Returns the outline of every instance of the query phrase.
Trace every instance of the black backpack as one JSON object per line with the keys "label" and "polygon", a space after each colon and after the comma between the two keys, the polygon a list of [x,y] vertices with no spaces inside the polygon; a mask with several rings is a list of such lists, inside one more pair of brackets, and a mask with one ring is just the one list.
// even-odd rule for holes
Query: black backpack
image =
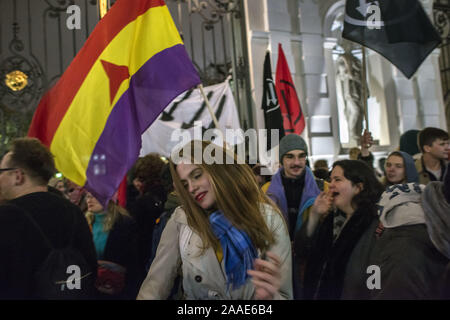
{"label": "black backpack", "polygon": [[73,300],[88,299],[92,297],[95,277],[91,268],[81,253],[73,247],[73,241],[75,234],[75,227],[76,217],[74,212],[73,228],[68,245],[63,248],[54,248],[49,240],[31,215],[26,213],[32,223],[40,233],[50,251],[46,258],[39,265],[33,276],[33,298],[47,300]]}

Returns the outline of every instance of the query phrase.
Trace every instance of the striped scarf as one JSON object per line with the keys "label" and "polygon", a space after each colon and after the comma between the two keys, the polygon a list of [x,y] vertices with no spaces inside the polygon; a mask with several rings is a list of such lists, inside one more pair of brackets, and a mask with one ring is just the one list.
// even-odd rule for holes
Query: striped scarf
{"label": "striped scarf", "polygon": [[257,258],[257,252],[246,232],[240,230],[233,226],[229,220],[218,210],[210,215],[209,219],[214,233],[219,240],[221,245],[225,262],[225,269],[227,277],[227,281],[228,285],[231,285],[233,290],[236,289],[245,284],[249,276],[246,271],[253,268],[254,259]]}

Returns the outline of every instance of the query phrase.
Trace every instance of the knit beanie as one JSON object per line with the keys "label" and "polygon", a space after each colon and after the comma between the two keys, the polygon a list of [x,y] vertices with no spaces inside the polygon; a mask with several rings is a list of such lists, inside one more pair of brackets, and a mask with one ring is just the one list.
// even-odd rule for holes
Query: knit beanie
{"label": "knit beanie", "polygon": [[279,154],[279,161],[282,162],[282,159],[285,154],[293,150],[301,150],[308,154],[307,147],[307,145],[304,139],[300,136],[296,134],[288,134],[283,137],[280,141]]}

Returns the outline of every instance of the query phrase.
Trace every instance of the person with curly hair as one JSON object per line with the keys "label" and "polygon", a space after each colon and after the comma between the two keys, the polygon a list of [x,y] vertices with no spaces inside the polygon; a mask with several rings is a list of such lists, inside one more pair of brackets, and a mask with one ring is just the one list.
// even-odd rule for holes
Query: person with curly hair
{"label": "person with curly hair", "polygon": [[307,260],[303,283],[304,287],[303,295],[305,299],[323,300],[330,299],[334,300],[341,299],[343,289],[347,282],[353,282],[351,271],[363,269],[358,263],[359,259],[352,254],[367,229],[378,223],[376,204],[384,190],[381,184],[376,177],[373,170],[365,162],[358,160],[342,160],[334,163],[330,177],[331,181],[328,192],[323,192],[316,198],[308,220],[296,235],[297,239],[295,251],[298,264],[303,259]]}
{"label": "person with curly hair", "polygon": [[135,220],[137,224],[138,238],[138,259],[140,276],[143,281],[146,273],[146,265],[150,257],[152,250],[152,237],[156,221],[164,210],[164,204],[167,198],[167,192],[163,181],[162,174],[165,163],[159,154],[151,153],[140,159],[135,163],[133,184],[139,193],[135,201],[128,206],[128,210]]}

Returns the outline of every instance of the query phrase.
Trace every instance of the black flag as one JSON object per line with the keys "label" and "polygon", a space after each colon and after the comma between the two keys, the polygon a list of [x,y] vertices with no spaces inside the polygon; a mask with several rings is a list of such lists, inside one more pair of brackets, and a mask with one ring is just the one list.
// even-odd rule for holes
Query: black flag
{"label": "black flag", "polygon": [[264,110],[264,114],[265,126],[267,130],[267,150],[278,145],[278,141],[275,141],[272,147],[271,136],[271,129],[279,129],[279,139],[281,139],[285,134],[283,126],[283,122],[282,118],[279,104],[276,93],[275,86],[272,76],[270,57],[270,53],[267,51],[264,62],[263,83],[262,110]]}
{"label": "black flag", "polygon": [[439,45],[441,38],[429,19],[422,6],[418,0],[347,0],[346,2],[343,38],[356,42],[377,52],[382,55],[398,68],[407,78],[411,78],[418,68],[433,49]]}

